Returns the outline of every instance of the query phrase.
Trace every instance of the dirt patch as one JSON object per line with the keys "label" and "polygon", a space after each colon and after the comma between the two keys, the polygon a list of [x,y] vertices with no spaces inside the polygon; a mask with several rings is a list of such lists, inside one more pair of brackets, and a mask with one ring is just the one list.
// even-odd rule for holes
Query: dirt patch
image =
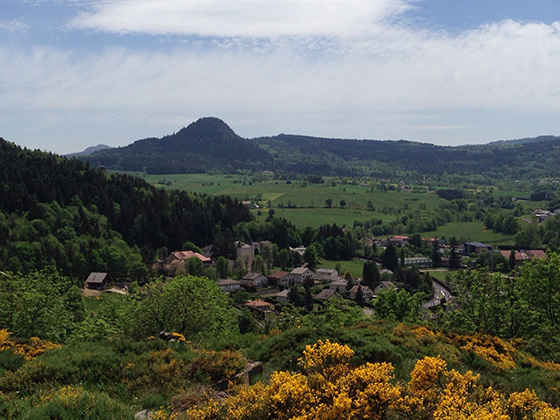
{"label": "dirt patch", "polygon": [[82,291],[83,296],[86,297],[93,297],[100,296],[102,292],[98,290],[94,290],[86,288],[83,288]]}
{"label": "dirt patch", "polygon": [[123,295],[127,295],[127,291],[120,288],[113,287],[106,290],[106,292],[113,293],[121,294]]}

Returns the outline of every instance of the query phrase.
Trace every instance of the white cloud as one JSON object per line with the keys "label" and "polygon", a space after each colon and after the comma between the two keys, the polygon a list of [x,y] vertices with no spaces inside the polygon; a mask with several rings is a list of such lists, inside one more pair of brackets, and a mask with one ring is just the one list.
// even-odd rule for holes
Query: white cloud
{"label": "white cloud", "polygon": [[26,24],[18,20],[0,20],[0,30],[6,30],[10,32],[24,32],[28,30],[29,26]]}
{"label": "white cloud", "polygon": [[[327,1],[334,12],[323,12],[311,19],[311,1],[289,2],[270,2],[258,9],[258,3],[245,2],[137,1],[108,0],[97,4],[96,9],[74,20],[74,25],[112,32],[193,33],[219,38],[168,44],[164,52],[146,48],[141,51],[131,47],[107,48],[82,55],[84,51],[66,53],[51,47],[16,52],[0,45],[0,126],[8,127],[11,112],[42,118],[42,127],[63,129],[74,124],[78,136],[84,136],[84,121],[105,132],[87,143],[127,141],[146,136],[167,134],[199,117],[211,115],[221,117],[246,136],[267,135],[283,132],[358,138],[403,138],[440,142],[490,140],[558,132],[556,115],[560,112],[560,80],[556,75],[560,64],[560,23],[549,24],[500,21],[455,36],[393,23],[391,18],[413,4],[405,1],[356,2],[345,12],[348,2]],[[260,20],[264,22],[275,21],[277,26],[251,26],[250,22]],[[156,11],[157,4],[166,4],[166,10]],[[376,3],[375,9],[361,3]],[[216,16],[211,15],[211,5],[215,6]],[[256,40],[250,36],[271,37]]]}
{"label": "white cloud", "polygon": [[379,22],[408,10],[414,0],[244,0],[107,0],[92,5],[90,10],[82,13],[72,21],[72,26],[114,33],[143,33],[155,35],[197,35],[207,37],[248,37],[271,38],[283,36],[352,36],[368,34]]}

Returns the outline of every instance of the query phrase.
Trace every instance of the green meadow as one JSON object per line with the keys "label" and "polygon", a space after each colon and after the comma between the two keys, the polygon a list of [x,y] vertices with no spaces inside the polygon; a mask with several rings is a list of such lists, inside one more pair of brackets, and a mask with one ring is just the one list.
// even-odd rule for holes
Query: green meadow
{"label": "green meadow", "polygon": [[[372,190],[367,186],[347,184],[310,184],[300,181],[264,180],[254,183],[249,177],[238,175],[180,174],[176,175],[145,175],[144,180],[167,189],[173,188],[212,195],[228,195],[243,200],[250,200],[259,205],[260,209],[254,212],[257,218],[266,218],[269,208],[275,209],[276,215],[288,219],[299,228],[307,226],[318,227],[323,224],[352,225],[355,220],[362,221],[377,219],[388,221],[394,220],[403,210],[421,208],[434,211],[442,200],[434,194],[420,193],[408,193],[391,190],[385,192]],[[327,200],[332,200],[332,208],[327,208]]]}
{"label": "green meadow", "polygon": [[501,233],[497,233],[492,230],[485,229],[483,223],[479,221],[474,221],[472,222],[451,222],[439,227],[436,231],[426,232],[421,233],[423,237],[443,237],[448,238],[455,236],[460,242],[471,241],[483,242],[493,244],[514,245],[514,239],[512,235],[506,235]]}
{"label": "green meadow", "polygon": [[[258,179],[243,175],[174,174],[170,175],[144,175],[145,180],[166,189],[177,189],[212,195],[228,195],[243,200],[250,200],[260,207],[252,211],[257,219],[263,220],[267,217],[269,209],[273,209],[276,215],[292,222],[299,228],[310,226],[316,228],[327,223],[332,224],[352,226],[355,221],[382,220],[386,222],[397,219],[404,210],[422,209],[435,211],[443,200],[436,195],[425,192],[425,187],[413,188],[413,192],[402,192],[395,190],[381,191],[372,189],[365,185],[339,184],[332,185],[327,177],[324,184],[313,184],[301,181],[290,181],[266,179]],[[513,237],[484,229],[483,223],[479,221],[471,222],[453,222],[440,227],[435,231],[421,233],[425,237],[447,237],[455,236],[462,241],[468,240],[486,242],[493,244],[513,244]],[[523,206],[533,206],[538,203],[523,202]],[[332,207],[328,208],[326,204],[327,200],[332,200]],[[507,191],[515,195],[515,191]]]}

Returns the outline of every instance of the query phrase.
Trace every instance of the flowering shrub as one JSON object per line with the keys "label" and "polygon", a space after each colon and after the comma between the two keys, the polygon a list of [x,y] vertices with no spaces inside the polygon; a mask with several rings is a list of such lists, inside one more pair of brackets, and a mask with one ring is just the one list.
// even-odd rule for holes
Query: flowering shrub
{"label": "flowering shrub", "polygon": [[527,420],[560,419],[560,411],[539,400],[534,392],[528,390],[508,396],[478,384],[479,376],[469,371],[462,373],[447,368],[447,363],[440,357],[425,357],[416,363],[408,383],[396,383],[393,374],[393,366],[388,363],[367,363],[358,367],[351,367],[350,360],[353,352],[349,347],[325,340],[306,347],[300,362],[304,373],[274,372],[268,385],[260,383],[250,387],[244,386],[235,390],[235,394],[223,400],[209,399],[206,403],[187,409],[187,419],[192,420],[256,420],[265,419],[292,420],[352,420],[356,419],[391,420]]}
{"label": "flowering shrub", "polygon": [[467,352],[471,352],[485,360],[498,370],[502,371],[514,369],[516,365],[514,355],[518,352],[511,344],[497,337],[478,334],[471,336],[457,336],[455,340],[463,343],[460,348]]}
{"label": "flowering shrub", "polygon": [[26,360],[33,359],[49,350],[61,348],[62,346],[46,340],[42,340],[36,337],[31,337],[30,342],[18,343],[10,339],[11,334],[7,329],[2,329],[0,332],[0,352],[10,350],[15,354],[23,355]]}

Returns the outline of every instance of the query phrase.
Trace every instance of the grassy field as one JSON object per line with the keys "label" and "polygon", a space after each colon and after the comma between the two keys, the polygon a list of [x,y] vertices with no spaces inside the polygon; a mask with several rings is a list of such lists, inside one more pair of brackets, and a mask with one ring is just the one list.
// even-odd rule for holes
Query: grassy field
{"label": "grassy field", "polygon": [[[299,228],[310,226],[317,228],[322,225],[335,223],[339,226],[347,225],[352,226],[354,221],[358,221],[363,222],[374,218],[386,221],[394,220],[395,216],[364,210],[356,210],[333,208],[314,208],[310,209],[304,208],[300,209],[274,208],[275,214],[292,222]],[[257,211],[253,212],[257,220],[266,218],[268,209],[264,209],[259,216]]]}
{"label": "grassy field", "polygon": [[437,268],[439,269],[427,269],[422,271],[428,271],[432,277],[433,277],[441,282],[446,283],[447,283],[447,278],[448,276],[452,278],[453,278],[457,275],[458,271],[450,271],[445,269],[441,269]]}
{"label": "grassy field", "polygon": [[[419,209],[436,210],[443,200],[435,194],[399,192],[395,190],[383,191],[374,191],[367,186],[347,184],[332,185],[327,178],[325,184],[311,184],[301,181],[287,181],[266,179],[261,176],[259,180],[243,175],[176,174],[174,175],[147,175],[143,178],[148,182],[166,189],[176,189],[212,195],[228,195],[243,200],[250,200],[259,205],[260,209],[252,211],[257,219],[266,219],[270,208],[274,209],[276,215],[291,221],[299,228],[310,226],[316,228],[327,223],[332,224],[352,226],[355,220],[361,222],[382,219],[385,223],[394,220],[405,211]],[[481,222],[455,222],[439,227],[437,231],[421,233],[425,237],[447,237],[455,236],[461,241],[471,240],[496,244],[513,244],[513,237],[486,230]],[[524,201],[520,203],[528,214],[542,203]],[[328,199],[332,200],[332,208],[327,208],[326,203]],[[516,195],[515,191],[505,191],[501,193]],[[345,201],[345,206],[341,207],[341,201]]]}
{"label": "grassy field", "polygon": [[339,274],[342,278],[349,270],[354,277],[362,277],[364,261],[359,259],[355,259],[347,261],[333,261],[323,260],[321,264],[317,268],[322,268],[335,269],[338,265],[340,268]]}
{"label": "grassy field", "polygon": [[[145,175],[144,180],[167,189],[171,188],[212,195],[228,195],[243,200],[251,200],[259,205],[261,211],[254,210],[256,218],[265,218],[272,207],[278,216],[286,218],[300,228],[307,226],[317,227],[327,223],[351,226],[355,220],[362,221],[377,219],[385,221],[394,220],[401,211],[418,209],[435,210],[442,200],[434,194],[420,193],[407,193],[396,191],[372,191],[366,186],[346,184],[310,184],[300,181],[291,181],[263,180],[259,182],[253,182],[247,176],[237,175],[181,174],[177,175]],[[332,208],[327,208],[326,201],[332,199]],[[344,200],[344,208],[340,205]]]}
{"label": "grassy field", "polygon": [[423,237],[443,237],[448,238],[455,236],[460,242],[471,241],[483,242],[491,244],[501,244],[506,245],[515,243],[512,235],[507,235],[495,232],[491,230],[486,230],[482,222],[478,221],[474,221],[472,222],[452,222],[440,227],[435,231],[421,233]]}
{"label": "grassy field", "polygon": [[371,192],[367,186],[344,184],[338,184],[334,186],[328,183],[322,184],[310,184],[300,181],[265,180],[258,182],[253,182],[245,176],[235,175],[183,174],[177,175],[147,175],[143,178],[148,182],[166,188],[174,188],[194,192],[216,195],[224,194],[241,199],[253,200],[264,206],[268,205],[268,200],[273,207],[295,205],[299,207],[324,207],[327,199],[332,199],[334,207],[339,206],[341,200],[345,200],[347,208],[367,208],[367,203],[371,201],[376,208],[387,207],[404,208],[406,203],[411,209],[423,204],[428,209],[436,209],[441,199],[433,194],[419,193],[404,193],[396,191],[375,191]]}

